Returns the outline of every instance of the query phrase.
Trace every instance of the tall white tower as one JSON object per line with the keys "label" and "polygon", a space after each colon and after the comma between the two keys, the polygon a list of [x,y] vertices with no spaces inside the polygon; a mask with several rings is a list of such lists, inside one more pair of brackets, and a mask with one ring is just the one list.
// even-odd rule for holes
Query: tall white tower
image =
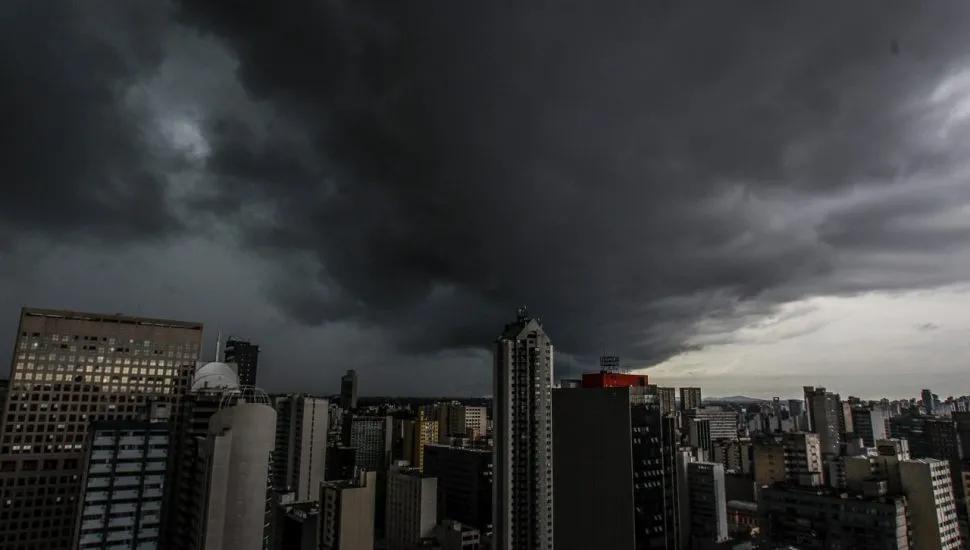
{"label": "tall white tower", "polygon": [[496,344],[493,383],[495,445],[493,499],[494,550],[538,549],[549,550],[553,549],[553,458],[552,413],[553,347],[539,320],[529,317],[525,308],[520,308],[515,322],[507,324]]}

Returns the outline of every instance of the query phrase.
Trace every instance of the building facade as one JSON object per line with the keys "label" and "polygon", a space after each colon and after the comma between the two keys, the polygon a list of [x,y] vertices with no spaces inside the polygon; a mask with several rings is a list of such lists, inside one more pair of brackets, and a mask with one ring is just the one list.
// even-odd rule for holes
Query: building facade
{"label": "building facade", "polygon": [[340,403],[340,407],[346,411],[356,409],[358,396],[358,382],[356,370],[350,369],[341,378]]}
{"label": "building facade", "polygon": [[387,477],[386,504],[386,525],[385,534],[388,550],[410,550],[418,546],[423,538],[431,537],[437,522],[437,479],[422,474],[420,470],[408,466],[405,461],[392,465]]}
{"label": "building facade", "polygon": [[246,341],[230,337],[225,344],[224,357],[225,362],[237,365],[237,373],[240,385],[247,386],[255,386],[257,381],[259,346]]}
{"label": "building facade", "polygon": [[428,445],[425,450],[425,474],[437,478],[439,517],[456,521],[474,527],[484,534],[492,534],[492,511],[493,455],[491,449],[442,445]]}
{"label": "building facade", "polygon": [[90,421],[132,420],[144,416],[148,402],[167,402],[175,406],[186,391],[202,342],[202,324],[135,317],[23,308],[12,358],[9,392],[0,428],[0,548],[69,548],[73,542],[86,436]]}
{"label": "building facade", "polygon": [[681,411],[687,411],[702,406],[701,388],[697,387],[683,387],[679,389],[680,393],[680,407]]}
{"label": "building facade", "polygon": [[273,454],[272,471],[272,484],[278,492],[295,492],[294,498],[299,502],[315,501],[319,496],[319,484],[325,478],[329,420],[329,405],[328,400],[300,394],[274,395],[271,400],[277,415],[276,438]]}
{"label": "building facade", "polygon": [[170,439],[169,410],[164,408],[165,413],[148,420],[128,420],[95,422],[89,430],[87,447],[88,451],[84,464],[77,526],[74,546],[79,549],[113,547],[148,549],[159,548],[163,497]]}
{"label": "building facade", "polygon": [[553,346],[538,319],[531,318],[522,307],[515,322],[509,323],[496,343],[493,383],[495,438],[493,518],[494,525],[493,546],[495,550],[515,550],[523,548],[550,550],[553,545],[553,430],[551,389],[553,384]]}
{"label": "building facade", "polygon": [[360,472],[358,477],[351,480],[328,481],[320,484],[319,540],[320,550],[373,550],[375,543],[375,508],[377,472]]}

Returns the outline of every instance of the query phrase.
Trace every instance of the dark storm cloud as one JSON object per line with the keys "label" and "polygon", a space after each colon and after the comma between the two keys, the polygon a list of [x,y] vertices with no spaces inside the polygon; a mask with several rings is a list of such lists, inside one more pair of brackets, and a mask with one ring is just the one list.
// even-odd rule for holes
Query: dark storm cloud
{"label": "dark storm cloud", "polygon": [[159,40],[168,24],[162,12],[132,3],[12,1],[0,7],[0,121],[0,148],[3,160],[3,198],[0,202],[0,231],[8,242],[25,234],[54,235],[63,241],[90,236],[108,238],[117,244],[166,234],[178,227],[166,201],[164,176],[153,161],[152,145],[143,136],[140,113],[126,102],[126,90],[156,66],[163,56]]}
{"label": "dark storm cloud", "polygon": [[[970,5],[957,2],[752,3],[600,2],[536,5],[503,3],[338,1],[225,2],[186,0],[169,9],[134,3],[14,3],[2,8],[0,76],[5,84],[0,135],[6,170],[0,224],[7,234],[91,235],[136,246],[145,239],[225,227],[234,244],[269,260],[276,269],[257,285],[293,323],[367,326],[407,355],[486,345],[521,303],[543,317],[569,368],[608,350],[641,365],[688,349],[701,321],[723,332],[799,297],[887,288],[919,288],[966,279],[958,264],[936,270],[928,259],[964,257],[967,228],[956,215],[970,200],[964,180],[967,126],[950,120],[962,93],[940,89],[940,83],[970,67]],[[198,110],[199,142],[182,149],[158,140],[158,124],[186,119],[183,102]],[[133,89],[156,102],[152,113],[132,97]],[[201,84],[207,75],[224,75],[226,87]],[[186,149],[196,151],[198,166],[180,157]],[[231,62],[205,54],[225,48]],[[237,79],[246,98],[231,95]]]}
{"label": "dark storm cloud", "polygon": [[[845,208],[806,220],[774,219],[813,201],[833,201],[859,187],[878,189],[949,173],[964,153],[923,135],[930,116],[924,103],[942,79],[966,66],[970,49],[968,7],[958,3],[887,2],[786,4],[576,3],[552,7],[486,3],[287,2],[269,3],[183,2],[180,20],[225,41],[239,56],[239,77],[254,99],[275,103],[310,143],[311,152],[287,146],[295,136],[226,128],[225,121],[211,121],[209,169],[230,196],[243,184],[276,212],[275,224],[250,229],[268,249],[306,252],[317,262],[311,287],[283,281],[278,299],[291,314],[307,323],[349,318],[390,328],[407,350],[429,350],[486,343],[516,305],[525,303],[544,316],[561,349],[579,358],[614,349],[636,361],[659,360],[682,349],[700,318],[746,315],[807,294],[860,290],[839,280],[842,249],[907,250],[947,245],[967,236],[966,228],[902,223],[946,210],[949,196]],[[921,286],[921,274],[906,272],[894,285]]]}

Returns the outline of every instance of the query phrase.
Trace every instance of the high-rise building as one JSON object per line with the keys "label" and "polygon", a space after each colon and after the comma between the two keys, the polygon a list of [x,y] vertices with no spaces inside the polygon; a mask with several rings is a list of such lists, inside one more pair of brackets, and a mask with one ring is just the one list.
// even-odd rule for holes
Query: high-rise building
{"label": "high-rise building", "polygon": [[786,546],[809,550],[849,549],[858,550],[910,549],[907,525],[907,498],[901,495],[857,495],[850,498],[826,488],[778,485],[761,489],[759,501],[762,534],[771,542],[771,548]]}
{"label": "high-rise building", "polygon": [[147,402],[169,402],[175,407],[187,388],[202,341],[202,324],[135,317],[23,308],[12,359],[6,412],[0,421],[0,548],[69,548],[73,541],[84,456],[84,446],[90,421],[116,421],[137,419],[146,413]]}
{"label": "high-rise building", "polygon": [[961,548],[961,544],[951,480],[949,465],[946,461],[925,458],[921,459],[902,460],[898,463],[902,488],[909,502],[913,546],[920,549],[929,548],[948,550]]}
{"label": "high-rise building", "polygon": [[696,407],[686,410],[684,414],[685,421],[689,422],[696,419],[709,421],[710,429],[710,436],[712,440],[733,439],[738,439],[738,415],[735,411],[715,406],[709,406],[705,407]]}
{"label": "high-rise building", "polygon": [[425,449],[425,474],[437,478],[439,517],[452,520],[477,528],[481,533],[488,534],[492,533],[492,502],[493,458],[491,449],[442,445],[428,445]]}
{"label": "high-rise building", "polygon": [[692,462],[687,465],[687,496],[689,508],[689,524],[683,526],[686,531],[681,537],[688,538],[694,547],[702,547],[706,544],[728,541],[728,534],[724,468],[721,464],[706,462]]}
{"label": "high-rise building", "polygon": [[276,413],[266,395],[260,390],[251,387],[225,394],[221,403],[220,410],[210,417],[208,435],[204,449],[204,458],[206,465],[206,496],[204,510],[204,538],[201,546],[207,550],[262,550],[265,540],[269,464],[275,441]]}
{"label": "high-rise building", "polygon": [[348,446],[339,445],[329,447],[326,454],[326,459],[325,480],[329,481],[336,480],[345,480],[355,478],[356,464],[356,449]]}
{"label": "high-rise building", "polygon": [[329,400],[299,394],[272,396],[272,404],[277,413],[276,440],[273,455],[271,478],[274,489],[280,492],[295,492],[294,498],[299,502],[314,501],[319,497],[319,483],[325,479],[328,428],[329,424]]}
{"label": "high-rise building", "polygon": [[516,550],[524,548],[543,550],[551,550],[553,543],[553,427],[551,389],[553,385],[553,346],[538,319],[531,318],[522,307],[515,322],[508,323],[496,343],[493,383],[494,412],[493,416],[495,439],[493,518],[494,525],[493,546],[494,550]]}
{"label": "high-rise building", "polygon": [[680,410],[685,411],[699,407],[702,405],[701,388],[697,387],[683,387],[679,389],[680,393]]}
{"label": "high-rise building", "polygon": [[676,411],[676,388],[670,387],[657,387],[656,392],[658,397],[661,410],[664,414],[674,414]]}
{"label": "high-rise building", "polygon": [[793,432],[781,435],[761,438],[755,441],[754,454],[754,471],[756,483],[760,486],[767,486],[777,483],[786,482],[793,485],[818,486],[822,484],[823,472],[822,457],[818,434],[803,432]]}
{"label": "high-rise building", "polygon": [[804,390],[809,422],[809,431],[819,434],[820,443],[823,455],[837,456],[840,450],[842,427],[844,423],[844,416],[840,396],[826,391],[824,387],[805,386]]}
{"label": "high-rise building", "polygon": [[652,387],[590,387],[553,390],[554,407],[555,545],[560,550],[575,548],[628,548],[645,549],[676,548],[678,503],[675,456],[678,439],[674,418],[663,413]]}
{"label": "high-rise building", "polygon": [[466,421],[466,407],[460,403],[461,402],[440,402],[422,406],[419,411],[420,420],[437,422],[438,426],[437,431],[439,440],[434,442],[448,443],[454,438],[463,438],[467,436]]}
{"label": "high-rise building", "polygon": [[481,535],[479,530],[470,526],[464,525],[459,522],[451,520],[443,520],[435,529],[435,538],[440,546],[440,550],[479,550],[480,547]]}
{"label": "high-rise building", "polygon": [[377,473],[361,471],[356,479],[323,482],[320,486],[319,540],[320,550],[373,550],[375,541],[374,527],[375,523],[375,508]]}
{"label": "high-rise building", "polygon": [[921,392],[921,399],[925,413],[928,415],[933,415],[935,412],[935,402],[933,394],[931,390],[927,389],[923,389]]}
{"label": "high-rise building", "polygon": [[356,371],[352,369],[346,372],[341,378],[340,407],[346,411],[356,409],[358,396],[358,384]]}
{"label": "high-rise building", "polygon": [[230,337],[225,344],[224,359],[225,363],[231,363],[237,365],[237,373],[240,385],[247,386],[256,386],[257,377],[259,346],[246,341]]}
{"label": "high-rise building", "polygon": [[344,416],[343,442],[345,446],[356,448],[355,466],[360,470],[367,471],[384,472],[390,464],[392,445],[393,427],[393,418],[389,416],[367,416],[352,414],[348,414]]}
{"label": "high-rise building", "polygon": [[862,438],[865,446],[870,447],[875,446],[875,442],[888,437],[887,429],[889,417],[886,411],[882,408],[878,406],[872,407],[865,405],[854,405],[851,409],[852,422],[855,436]]}
{"label": "high-rise building", "polygon": [[386,528],[385,533],[388,550],[410,550],[418,546],[422,539],[431,536],[437,523],[437,482],[435,478],[423,475],[419,469],[409,467],[404,460],[390,467],[387,480]]}
{"label": "high-rise building", "polygon": [[173,436],[174,444],[168,470],[163,522],[162,548],[178,548],[182,550],[191,550],[203,548],[208,467],[207,441],[209,436],[209,423],[213,415],[219,411],[222,405],[224,394],[240,390],[234,366],[219,362],[200,364],[194,374],[190,391],[182,399],[175,432]]}
{"label": "high-rise building", "polygon": [[688,440],[691,447],[704,451],[705,455],[710,451],[712,446],[711,427],[711,423],[709,419],[699,418],[693,418],[688,421]]}
{"label": "high-rise building", "polygon": [[318,550],[319,546],[317,542],[319,517],[319,495],[311,501],[295,502],[290,499],[291,495],[278,495],[287,500],[274,502],[272,523],[273,533],[270,550]]}
{"label": "high-rise building", "polygon": [[413,467],[419,471],[424,469],[425,446],[439,441],[439,421],[420,418],[413,420],[404,420],[404,434],[403,449],[405,458]]}
{"label": "high-rise building", "polygon": [[168,457],[170,432],[169,417],[171,410],[166,406],[154,406],[147,420],[134,420],[101,421],[93,423],[88,433],[87,454],[84,462],[79,516],[74,547],[81,549],[110,547],[150,549],[159,548],[163,494]]}
{"label": "high-rise building", "polygon": [[465,430],[467,438],[475,439],[479,439],[486,436],[488,429],[488,420],[486,407],[482,406],[465,406]]}

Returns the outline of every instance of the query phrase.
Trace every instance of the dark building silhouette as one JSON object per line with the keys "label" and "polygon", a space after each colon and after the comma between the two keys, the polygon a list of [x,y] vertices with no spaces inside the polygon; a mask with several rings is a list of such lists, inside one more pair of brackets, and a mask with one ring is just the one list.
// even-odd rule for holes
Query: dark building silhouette
{"label": "dark building silhouette", "polygon": [[491,507],[493,474],[492,467],[492,453],[490,449],[470,447],[460,447],[436,444],[425,446],[425,475],[438,478],[438,500],[439,518],[454,520],[474,527],[484,534],[492,533]]}
{"label": "dark building silhouette", "polygon": [[237,339],[230,337],[225,346],[224,359],[225,363],[236,363],[238,370],[238,376],[240,385],[247,386],[255,386],[257,377],[258,364],[259,346],[246,341]]}
{"label": "dark building silhouette", "polygon": [[357,407],[358,392],[357,375],[355,370],[351,369],[346,372],[341,378],[340,407],[344,410],[351,410]]}

